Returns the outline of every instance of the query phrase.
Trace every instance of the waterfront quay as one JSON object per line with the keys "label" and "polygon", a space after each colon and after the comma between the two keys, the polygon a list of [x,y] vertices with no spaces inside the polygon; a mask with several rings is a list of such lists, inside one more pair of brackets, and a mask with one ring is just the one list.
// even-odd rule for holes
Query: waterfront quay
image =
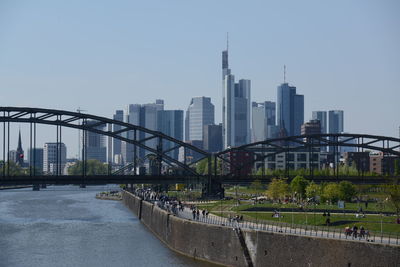
{"label": "waterfront quay", "polygon": [[175,203],[140,194],[124,191],[123,200],[130,210],[136,214],[142,223],[148,227],[158,238],[173,250],[194,258],[228,266],[380,266],[398,266],[400,262],[400,248],[396,243],[396,239],[390,240],[386,238],[371,240],[348,237],[344,232],[284,227],[263,223],[231,220],[210,214],[205,216],[195,214],[187,207],[181,208]]}

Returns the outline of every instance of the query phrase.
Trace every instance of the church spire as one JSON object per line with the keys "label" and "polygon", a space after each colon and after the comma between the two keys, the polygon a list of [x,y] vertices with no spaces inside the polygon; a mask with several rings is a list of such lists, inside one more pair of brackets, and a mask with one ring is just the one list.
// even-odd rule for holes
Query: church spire
{"label": "church spire", "polygon": [[21,166],[23,165],[24,161],[24,152],[22,148],[21,133],[19,129],[19,136],[18,141],[17,154],[16,163],[20,165]]}

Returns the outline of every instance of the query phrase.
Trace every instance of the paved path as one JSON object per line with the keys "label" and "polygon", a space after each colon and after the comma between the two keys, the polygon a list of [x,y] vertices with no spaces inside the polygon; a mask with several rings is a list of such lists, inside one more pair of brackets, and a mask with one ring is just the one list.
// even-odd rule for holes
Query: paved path
{"label": "paved path", "polygon": [[241,221],[239,223],[234,220],[229,220],[229,218],[221,217],[210,213],[208,216],[202,216],[201,210],[198,219],[193,219],[192,211],[186,206],[183,211],[178,211],[176,215],[181,218],[210,224],[221,225],[235,228],[239,227],[242,229],[253,229],[279,233],[323,238],[334,239],[342,239],[357,242],[367,242],[389,244],[398,246],[400,243],[399,236],[389,236],[383,237],[379,235],[371,234],[370,238],[355,238],[352,236],[346,236],[343,229],[325,227],[323,228],[320,227],[316,228],[312,227],[301,228],[296,226],[292,227],[288,224],[271,223],[266,221],[258,222]]}

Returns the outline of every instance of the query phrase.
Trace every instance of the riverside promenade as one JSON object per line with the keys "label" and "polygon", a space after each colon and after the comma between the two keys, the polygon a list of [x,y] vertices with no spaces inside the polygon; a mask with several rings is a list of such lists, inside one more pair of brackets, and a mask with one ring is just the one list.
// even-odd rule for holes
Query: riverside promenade
{"label": "riverside promenade", "polygon": [[135,214],[143,224],[171,249],[187,256],[228,266],[353,266],[400,266],[400,248],[397,239],[386,237],[378,238],[372,236],[360,239],[347,236],[343,232],[320,229],[304,229],[300,227],[292,227],[258,221],[252,222],[226,218],[198,210],[193,205],[187,206],[175,199],[171,199],[164,195],[147,190],[139,189],[132,192],[122,191],[123,203]]}
{"label": "riverside promenade", "polygon": [[[400,245],[399,235],[387,236],[381,235],[378,233],[369,233],[369,235],[362,236],[358,234],[357,236],[345,234],[345,229],[341,229],[326,227],[316,227],[310,226],[306,227],[292,226],[286,223],[274,223],[267,221],[263,221],[259,220],[255,221],[239,220],[235,218],[228,218],[219,216],[214,214],[210,214],[207,216],[203,216],[201,209],[199,212],[199,217],[193,218],[193,213],[191,209],[185,206],[183,210],[178,210],[172,214],[184,219],[196,221],[203,223],[226,226],[234,228],[237,228],[253,230],[259,230],[276,233],[280,233],[303,236],[317,237],[322,238],[344,240],[356,242],[362,242],[379,243],[397,246]],[[173,211],[168,207],[169,203],[160,204],[160,207],[171,212]]]}

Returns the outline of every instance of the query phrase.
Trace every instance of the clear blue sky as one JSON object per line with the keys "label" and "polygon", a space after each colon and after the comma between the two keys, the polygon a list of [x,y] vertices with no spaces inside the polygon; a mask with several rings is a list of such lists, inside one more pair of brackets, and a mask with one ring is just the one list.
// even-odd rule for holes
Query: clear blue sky
{"label": "clear blue sky", "polygon": [[[164,99],[167,109],[186,109],[192,96],[210,96],[216,107],[216,121],[221,122],[221,52],[225,47],[226,31],[230,36],[230,67],[237,78],[252,79],[252,101],[276,100],[276,86],[283,81],[283,64],[287,65],[287,81],[297,87],[298,93],[305,95],[305,120],[310,119],[312,110],[344,109],[345,113],[345,131],[350,132],[398,136],[400,121],[400,0],[370,1],[366,0],[312,1],[242,1],[222,0],[196,1],[174,0],[134,1],[62,1],[46,0],[28,1],[0,0],[0,105],[42,107],[75,110],[79,107],[93,114],[110,117],[116,109],[124,109],[128,103],[149,103],[158,98]],[[77,133],[65,131],[69,157],[77,153]],[[55,141],[55,134],[44,131],[39,142]]]}

